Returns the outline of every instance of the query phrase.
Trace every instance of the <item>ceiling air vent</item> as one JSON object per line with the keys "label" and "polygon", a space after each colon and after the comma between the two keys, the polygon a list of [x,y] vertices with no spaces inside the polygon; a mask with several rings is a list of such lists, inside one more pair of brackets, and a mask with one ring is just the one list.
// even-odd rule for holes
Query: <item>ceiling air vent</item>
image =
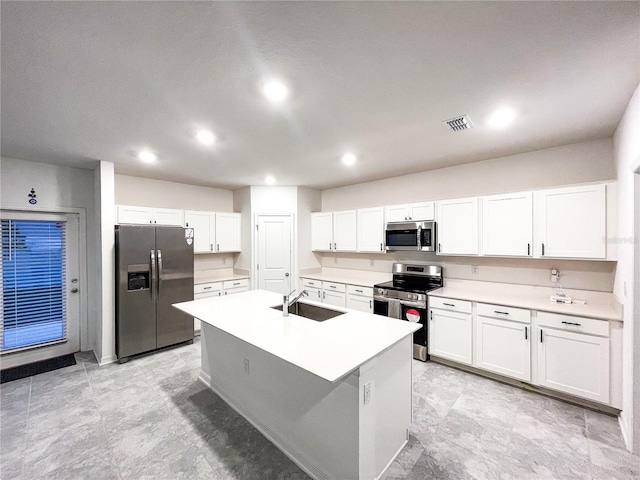
{"label": "ceiling air vent", "polygon": [[471,121],[467,115],[464,115],[459,117],[453,118],[443,122],[443,124],[455,132],[464,130],[469,129],[473,127],[473,125]]}

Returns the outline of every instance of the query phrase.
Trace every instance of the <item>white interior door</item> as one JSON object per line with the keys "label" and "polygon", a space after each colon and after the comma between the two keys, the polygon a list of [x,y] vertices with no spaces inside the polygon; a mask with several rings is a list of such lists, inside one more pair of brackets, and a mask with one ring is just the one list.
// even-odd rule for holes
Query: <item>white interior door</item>
{"label": "white interior door", "polygon": [[50,214],[22,212],[2,212],[2,324],[0,328],[0,349],[3,369],[38,361],[80,351],[80,301],[81,289],[79,273],[79,220],[77,214]]}
{"label": "white interior door", "polygon": [[258,215],[258,228],[256,234],[257,238],[256,242],[258,254],[257,265],[258,288],[276,292],[284,295],[290,293],[293,285],[291,268],[292,264],[291,233],[291,217],[287,215]]}

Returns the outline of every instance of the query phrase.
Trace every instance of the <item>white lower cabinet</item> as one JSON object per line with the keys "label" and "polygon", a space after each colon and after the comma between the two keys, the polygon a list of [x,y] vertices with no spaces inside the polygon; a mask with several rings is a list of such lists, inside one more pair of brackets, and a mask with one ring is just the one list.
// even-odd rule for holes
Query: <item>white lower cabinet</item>
{"label": "white lower cabinet", "polygon": [[226,295],[243,292],[249,290],[249,279],[240,279],[238,280],[225,281],[223,284],[223,294]]}
{"label": "white lower cabinet", "polygon": [[373,313],[373,289],[369,287],[356,286],[352,285],[347,285],[346,292],[346,307],[352,309],[361,311],[367,313]]}
{"label": "white lower cabinet", "polygon": [[616,356],[611,354],[621,347],[621,342],[608,321],[495,305],[438,297],[430,297],[429,328],[429,355],[473,366],[477,368],[574,396],[614,406],[619,409],[619,368],[615,367]]}
{"label": "white lower cabinet", "polygon": [[323,282],[323,290],[322,301],[325,303],[341,307],[346,307],[346,285],[344,284],[332,282]]}
{"label": "white lower cabinet", "polygon": [[[429,327],[428,332],[429,354],[435,356],[470,365],[473,363],[472,348],[473,326],[473,319],[472,314],[454,310],[446,310],[438,308],[431,308],[429,315]],[[458,300],[449,302],[445,299],[441,299],[444,306],[461,304],[470,306],[470,302],[463,302]]]}
{"label": "white lower cabinet", "polygon": [[537,380],[539,385],[580,397],[604,403],[610,403],[610,340],[608,336],[608,322],[540,312],[538,316],[536,329],[537,359]]}
{"label": "white lower cabinet", "polygon": [[529,310],[490,304],[477,303],[475,325],[476,333],[475,367],[525,381],[531,381],[531,314]]}

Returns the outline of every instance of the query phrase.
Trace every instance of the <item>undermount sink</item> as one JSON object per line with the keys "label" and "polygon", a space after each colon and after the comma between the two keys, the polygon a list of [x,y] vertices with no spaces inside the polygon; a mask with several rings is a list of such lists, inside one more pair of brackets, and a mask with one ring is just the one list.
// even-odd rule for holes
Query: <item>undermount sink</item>
{"label": "undermount sink", "polygon": [[[344,312],[338,311],[317,306],[300,302],[295,302],[289,306],[288,313],[321,322],[346,313]],[[283,307],[282,305],[272,306],[271,308],[282,311]]]}

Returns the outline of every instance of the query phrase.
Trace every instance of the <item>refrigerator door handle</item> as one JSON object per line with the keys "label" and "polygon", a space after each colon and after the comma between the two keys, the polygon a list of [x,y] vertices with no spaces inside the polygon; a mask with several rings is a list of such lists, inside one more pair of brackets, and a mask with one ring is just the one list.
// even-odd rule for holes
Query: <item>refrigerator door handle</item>
{"label": "refrigerator door handle", "polygon": [[156,265],[155,252],[154,250],[150,250],[150,257],[151,275],[150,284],[151,296],[152,300],[155,300],[156,298],[155,277],[156,279]]}
{"label": "refrigerator door handle", "polygon": [[159,295],[162,285],[163,271],[162,254],[161,250],[157,250],[158,273],[158,293]]}

